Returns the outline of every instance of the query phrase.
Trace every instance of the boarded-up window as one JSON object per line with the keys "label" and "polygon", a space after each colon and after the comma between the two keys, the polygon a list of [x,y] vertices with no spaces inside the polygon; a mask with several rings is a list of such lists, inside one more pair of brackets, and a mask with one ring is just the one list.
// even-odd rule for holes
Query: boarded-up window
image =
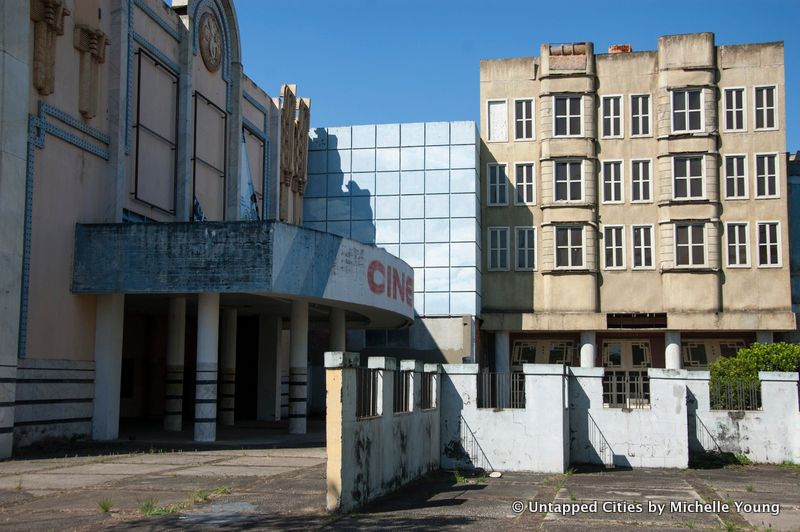
{"label": "boarded-up window", "polygon": [[507,101],[488,101],[488,141],[503,141],[507,140]]}
{"label": "boarded-up window", "polygon": [[194,197],[199,203],[207,221],[220,221],[224,219],[225,192],[225,162],[226,152],[225,148],[226,116],[225,112],[197,91],[195,95],[194,168]]}
{"label": "boarded-up window", "polygon": [[178,76],[140,49],[138,53],[137,88],[135,135],[135,149],[134,198],[160,210],[170,213],[175,213],[177,110]]}

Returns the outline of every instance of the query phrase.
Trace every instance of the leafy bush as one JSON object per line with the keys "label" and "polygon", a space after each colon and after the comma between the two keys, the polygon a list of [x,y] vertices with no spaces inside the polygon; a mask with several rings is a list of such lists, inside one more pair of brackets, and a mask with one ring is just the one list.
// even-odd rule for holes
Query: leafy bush
{"label": "leafy bush", "polygon": [[710,384],[711,409],[738,410],[753,410],[761,407],[759,371],[770,371],[793,372],[800,370],[800,344],[780,342],[763,344],[755,343],[751,347],[740,349],[734,357],[721,357],[709,365],[711,377]]}

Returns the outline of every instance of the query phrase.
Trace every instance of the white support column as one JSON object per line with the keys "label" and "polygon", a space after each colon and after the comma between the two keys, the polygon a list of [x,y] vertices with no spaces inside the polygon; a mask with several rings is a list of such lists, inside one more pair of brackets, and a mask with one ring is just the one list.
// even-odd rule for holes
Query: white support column
{"label": "white support column", "polygon": [[212,442],[216,440],[218,350],[219,330],[219,293],[199,293],[198,299],[196,386],[194,440],[200,442]]}
{"label": "white support column", "polygon": [[581,344],[580,349],[580,367],[591,368],[596,367],[596,333],[593,331],[582,331],[580,335],[580,340]]}
{"label": "white support column", "polygon": [[680,331],[667,331],[665,334],[665,368],[670,369],[681,369],[682,365],[681,342],[681,335]]}
{"label": "white support column", "polygon": [[345,312],[343,309],[335,308],[331,308],[329,321],[330,335],[329,350],[333,352],[345,352],[346,336],[346,325]]}
{"label": "white support column", "polygon": [[756,339],[758,343],[773,343],[774,341],[773,331],[762,331],[756,331]]}
{"label": "white support column", "polygon": [[291,309],[290,365],[289,386],[289,432],[293,434],[305,434],[307,430],[307,387],[308,371],[307,367],[308,349],[308,303],[304,301],[293,301]]}
{"label": "white support column", "polygon": [[278,354],[282,325],[282,320],[280,316],[262,315],[259,318],[257,380],[257,409],[256,416],[258,420],[269,421],[276,421],[280,419],[280,378]]}
{"label": "white support column", "polygon": [[237,327],[238,312],[236,308],[224,308],[222,312],[223,319],[222,323],[223,329],[223,336],[221,345],[222,351],[220,355],[219,396],[219,418],[222,425],[230,426],[234,425],[235,392],[236,362]]}
{"label": "white support column", "polygon": [[169,302],[168,319],[166,367],[165,402],[164,411],[164,429],[170,431],[181,431],[182,423],[185,345],[185,328],[186,302],[185,298],[171,298]]}
{"label": "white support column", "polygon": [[94,353],[95,363],[95,380],[92,433],[95,440],[112,440],[118,438],[119,426],[120,392],[123,339],[124,311],[124,294],[97,295],[96,313],[95,349]]}
{"label": "white support column", "polygon": [[510,350],[509,331],[495,331],[495,373],[510,373]]}

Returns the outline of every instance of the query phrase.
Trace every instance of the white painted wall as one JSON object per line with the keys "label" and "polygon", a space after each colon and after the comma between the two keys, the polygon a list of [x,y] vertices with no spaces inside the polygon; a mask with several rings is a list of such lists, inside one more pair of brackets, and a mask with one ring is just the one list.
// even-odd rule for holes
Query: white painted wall
{"label": "white painted wall", "polygon": [[689,446],[694,451],[715,451],[746,454],[754,462],[765,463],[800,462],[800,408],[798,404],[798,373],[774,372],[759,372],[762,394],[762,409],[758,411],[723,411],[710,409],[709,388],[709,372],[705,371],[691,372],[687,383],[690,399],[689,408],[694,414],[690,419]]}
{"label": "white painted wall", "polygon": [[[382,415],[366,419],[356,419],[356,368],[358,355],[353,353],[326,353],[328,404],[327,424],[340,423],[340,431],[334,426],[326,427],[328,438],[328,510],[348,511],[395,490],[418,477],[439,468],[439,433],[440,421],[439,398],[435,399],[437,408],[421,410],[421,380],[422,370],[436,370],[436,366],[423,367],[421,363],[410,361],[416,369],[413,389],[414,407],[412,412],[393,414],[394,381],[392,368],[399,367],[394,359],[387,357],[369,357],[369,367],[381,368],[382,388]],[[341,407],[331,408],[332,394],[341,393]],[[337,376],[331,372],[341,372],[341,386],[338,386]],[[348,354],[352,361],[346,362]]]}
{"label": "white painted wall", "polygon": [[570,368],[569,402],[570,406],[570,453],[572,463],[610,464],[611,458],[615,466],[650,467],[669,467],[688,468],[687,419],[685,378],[688,374],[687,370],[649,369],[651,402],[650,408],[636,409],[608,408],[603,406],[602,383],[604,368]]}
{"label": "white painted wall", "polygon": [[441,439],[442,444],[441,467],[447,469],[479,467],[487,470],[563,472],[569,465],[568,439],[565,429],[568,425],[567,394],[567,381],[562,365],[524,364],[526,399],[525,409],[479,409],[477,401],[477,381],[479,368],[477,364],[443,364],[442,387]]}

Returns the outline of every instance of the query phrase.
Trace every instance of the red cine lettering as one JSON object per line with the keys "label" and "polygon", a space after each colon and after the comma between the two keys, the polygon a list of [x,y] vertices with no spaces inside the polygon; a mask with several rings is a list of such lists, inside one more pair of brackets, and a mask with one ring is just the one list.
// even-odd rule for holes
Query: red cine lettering
{"label": "red cine lettering", "polygon": [[368,265],[367,275],[367,279],[370,290],[376,294],[386,294],[386,298],[398,299],[404,302],[410,306],[413,305],[413,278],[398,270],[389,265],[385,265],[378,260],[374,260]]}
{"label": "red cine lettering", "polygon": [[[382,263],[374,259],[369,265],[367,274],[369,287],[372,292],[378,294],[384,293],[386,284],[386,280],[385,269]],[[376,273],[380,273],[381,279],[379,283],[376,279]]]}

